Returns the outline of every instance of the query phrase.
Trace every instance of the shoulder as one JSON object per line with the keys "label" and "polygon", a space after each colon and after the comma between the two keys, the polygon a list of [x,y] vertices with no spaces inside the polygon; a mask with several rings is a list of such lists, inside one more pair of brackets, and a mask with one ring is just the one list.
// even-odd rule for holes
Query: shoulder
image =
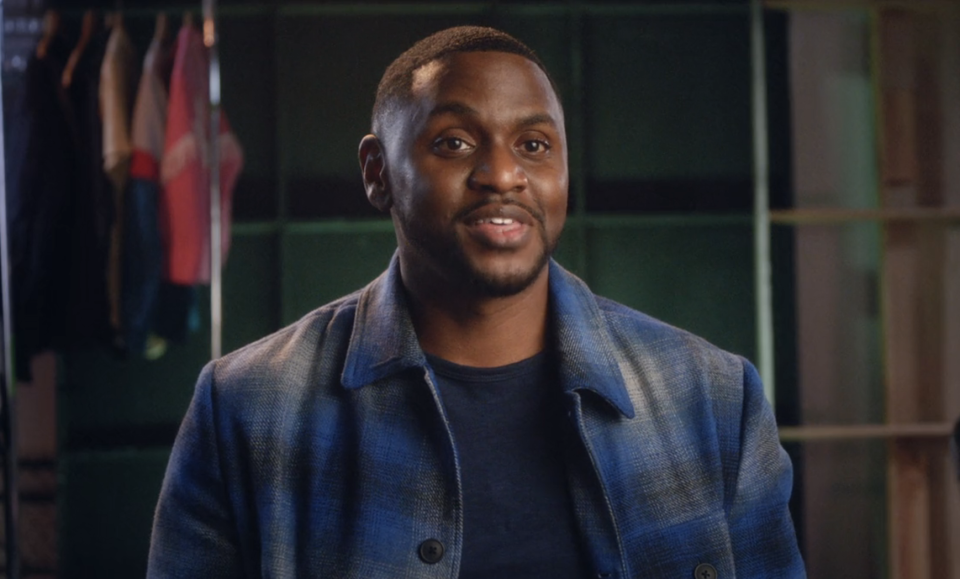
{"label": "shoulder", "polygon": [[[694,399],[721,398],[737,399],[742,395],[745,373],[749,363],[739,356],[728,352],[700,337],[605,297],[598,296],[579,278],[553,262],[551,272],[551,287],[560,352],[576,365],[587,369],[595,376],[620,376],[634,407],[639,408],[652,401],[689,401]],[[614,397],[618,386],[607,391]]]}
{"label": "shoulder", "polygon": [[742,357],[727,351],[699,336],[607,298],[595,296],[611,340],[616,350],[628,356],[652,360],[665,367],[681,369],[687,372],[694,370],[708,373],[715,378],[729,376],[738,380],[742,379],[744,361]]}
{"label": "shoulder", "polygon": [[[762,423],[765,429],[774,423],[772,413],[763,396],[762,386],[754,366],[743,357],[725,350],[698,336],[608,299],[597,297],[597,303],[627,394],[641,420],[631,422],[632,440],[658,438],[672,443],[665,456],[676,452],[697,454],[699,463],[721,469],[725,487],[732,487],[736,483],[730,478],[744,451],[744,435]],[[771,440],[777,440],[774,429]],[[779,447],[773,445],[771,453]]]}
{"label": "shoulder", "polygon": [[743,365],[740,357],[717,346],[702,337],[607,298],[595,296],[598,307],[605,321],[606,327],[616,346],[627,351],[642,351],[647,355],[654,355],[667,361],[680,364],[689,363],[714,367],[719,370],[729,365],[739,368]]}
{"label": "shoulder", "polygon": [[295,322],[263,338],[226,355],[211,363],[211,385],[217,395],[256,397],[267,393],[271,396],[304,388],[308,385],[338,383],[344,357],[350,338],[357,306],[362,290],[358,291],[314,310]]}
{"label": "shoulder", "polygon": [[726,351],[701,337],[609,299],[597,296],[596,300],[612,350],[624,375],[625,383],[633,399],[656,400],[677,400],[699,406],[710,414],[717,412],[737,414],[743,401],[745,380],[748,373],[755,372],[749,362],[739,355]]}

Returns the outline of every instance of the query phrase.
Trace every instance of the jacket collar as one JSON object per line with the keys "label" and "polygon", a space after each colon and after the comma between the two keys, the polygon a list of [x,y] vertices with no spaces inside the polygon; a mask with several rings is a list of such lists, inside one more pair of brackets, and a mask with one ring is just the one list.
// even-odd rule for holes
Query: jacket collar
{"label": "jacket collar", "polygon": [[387,270],[361,291],[358,302],[341,380],[345,388],[355,389],[410,368],[426,367],[426,360],[417,340],[401,278],[398,258],[395,253]]}
{"label": "jacket collar", "polygon": [[[635,412],[624,383],[613,345],[595,297],[584,282],[551,260],[549,275],[550,304],[555,344],[559,357],[562,388],[567,392],[586,390],[594,392],[627,418],[634,418]],[[424,368],[428,364],[416,337],[400,275],[398,259],[395,254],[388,269],[362,291],[359,299],[341,381],[345,388],[355,389],[411,368]]]}
{"label": "jacket collar", "polygon": [[562,385],[565,391],[589,390],[597,394],[627,418],[635,418],[635,411],[628,394],[616,355],[616,350],[606,328],[607,321],[600,311],[596,297],[584,282],[551,260],[549,278],[551,311],[555,343],[559,355]]}

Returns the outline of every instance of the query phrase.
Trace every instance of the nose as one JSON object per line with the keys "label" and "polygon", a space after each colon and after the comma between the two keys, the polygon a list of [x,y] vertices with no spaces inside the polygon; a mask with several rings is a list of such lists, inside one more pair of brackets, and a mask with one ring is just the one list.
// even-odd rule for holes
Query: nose
{"label": "nose", "polygon": [[478,161],[469,178],[468,184],[471,189],[481,192],[502,194],[521,191],[527,187],[527,175],[515,152],[509,147],[492,144],[486,147],[482,154],[477,156]]}

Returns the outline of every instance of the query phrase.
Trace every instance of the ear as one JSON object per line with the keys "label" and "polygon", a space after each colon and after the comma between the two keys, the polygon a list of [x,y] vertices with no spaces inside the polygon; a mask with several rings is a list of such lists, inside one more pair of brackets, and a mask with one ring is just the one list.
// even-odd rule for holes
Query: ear
{"label": "ear", "polygon": [[372,134],[368,134],[361,140],[359,148],[359,160],[364,184],[367,197],[371,204],[381,212],[388,212],[392,206],[392,198],[386,175],[386,166],[383,147],[378,138]]}

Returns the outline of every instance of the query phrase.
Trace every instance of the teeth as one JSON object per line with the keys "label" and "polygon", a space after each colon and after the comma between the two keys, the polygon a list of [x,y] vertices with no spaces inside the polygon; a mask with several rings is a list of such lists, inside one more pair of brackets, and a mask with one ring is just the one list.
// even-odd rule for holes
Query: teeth
{"label": "teeth", "polygon": [[515,223],[515,220],[511,218],[497,217],[492,217],[490,218],[480,219],[475,222],[478,226],[479,225],[486,223],[497,225],[511,225]]}

